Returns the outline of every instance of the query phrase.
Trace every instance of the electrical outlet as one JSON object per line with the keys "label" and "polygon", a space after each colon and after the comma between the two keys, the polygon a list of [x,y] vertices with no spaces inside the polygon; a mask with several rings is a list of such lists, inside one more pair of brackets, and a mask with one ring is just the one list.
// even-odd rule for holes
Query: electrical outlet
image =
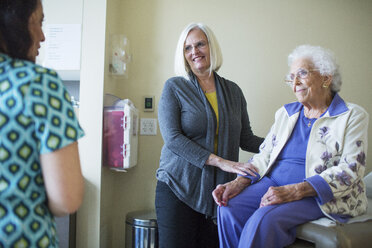
{"label": "electrical outlet", "polygon": [[157,135],[157,119],[145,118],[141,118],[140,121],[140,135]]}

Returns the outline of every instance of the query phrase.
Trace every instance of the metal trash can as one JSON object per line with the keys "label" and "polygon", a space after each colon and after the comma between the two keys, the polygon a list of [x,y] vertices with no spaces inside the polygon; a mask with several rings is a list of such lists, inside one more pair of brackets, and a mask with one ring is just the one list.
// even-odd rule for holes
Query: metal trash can
{"label": "metal trash can", "polygon": [[158,230],[157,225],[156,214],[154,210],[148,211],[137,211],[128,213],[126,217],[126,222],[125,245],[126,248],[159,248],[158,241]]}

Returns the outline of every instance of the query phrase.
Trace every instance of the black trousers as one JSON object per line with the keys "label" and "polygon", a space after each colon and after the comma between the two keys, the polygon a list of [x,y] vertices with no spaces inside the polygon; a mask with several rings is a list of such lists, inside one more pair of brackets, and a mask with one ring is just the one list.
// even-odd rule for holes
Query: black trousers
{"label": "black trousers", "polygon": [[155,200],[159,237],[159,248],[218,248],[218,232],[217,227],[211,219],[200,213],[195,211],[177,198],[177,197],[168,186],[167,184],[160,181],[158,181],[156,189],[156,195]]}

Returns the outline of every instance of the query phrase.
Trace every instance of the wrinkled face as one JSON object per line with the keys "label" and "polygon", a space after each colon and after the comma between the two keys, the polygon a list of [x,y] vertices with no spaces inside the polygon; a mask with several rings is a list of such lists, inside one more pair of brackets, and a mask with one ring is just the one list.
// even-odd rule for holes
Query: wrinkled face
{"label": "wrinkled face", "polygon": [[208,40],[204,32],[197,28],[191,30],[188,35],[185,41],[184,48],[184,54],[185,58],[193,73],[196,75],[202,74],[208,70],[210,66],[210,56],[209,45]]}
{"label": "wrinkled face", "polygon": [[[292,89],[298,101],[305,105],[308,104],[313,105],[311,104],[316,104],[325,99],[328,92],[322,86],[324,82],[323,76],[314,68],[313,64],[310,59],[305,58],[301,58],[294,61],[291,66],[290,70],[290,74],[295,75],[294,77]],[[300,74],[304,71],[308,72],[305,78],[300,78]]]}
{"label": "wrinkled face", "polygon": [[31,37],[32,43],[30,48],[29,49],[28,54],[28,58],[35,63],[36,57],[39,53],[38,51],[40,47],[40,43],[44,41],[45,39],[44,32],[43,34],[42,27],[42,23],[44,18],[43,9],[40,1],[38,1],[38,5],[37,7],[30,17],[28,25]]}

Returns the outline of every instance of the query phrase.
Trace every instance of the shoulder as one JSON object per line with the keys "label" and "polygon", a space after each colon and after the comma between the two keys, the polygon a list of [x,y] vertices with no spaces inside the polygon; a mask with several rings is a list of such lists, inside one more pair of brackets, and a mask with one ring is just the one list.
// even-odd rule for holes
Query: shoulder
{"label": "shoulder", "polygon": [[[29,97],[35,100],[40,99],[37,101],[45,100],[48,95],[50,101],[66,101],[70,102],[70,96],[65,87],[61,79],[55,70],[54,70],[40,66],[41,65],[32,64],[30,67],[34,76],[30,80],[30,84]],[[40,96],[44,95],[41,99]]]}
{"label": "shoulder", "polygon": [[186,83],[190,81],[189,80],[183,77],[179,76],[175,77],[172,77],[167,80],[166,79],[165,86],[170,87],[180,87]]}
{"label": "shoulder", "polygon": [[[15,59],[1,53],[0,58],[1,74],[6,75],[9,79],[9,75],[10,76],[14,79],[15,83],[22,81],[24,82],[29,81],[35,76],[35,72],[33,68],[35,67],[35,64],[29,61],[17,59]],[[18,79],[22,79],[23,80],[18,80]]]}
{"label": "shoulder", "polygon": [[293,103],[286,104],[278,109],[277,110],[275,113],[275,122],[281,122],[279,123],[286,122],[291,120],[295,120],[301,110],[302,104],[301,104],[297,102],[293,102]]}
{"label": "shoulder", "polygon": [[289,114],[286,108],[286,104],[285,106],[283,106],[278,109],[277,110],[275,113],[275,115],[276,119],[283,116],[289,116]]}
{"label": "shoulder", "polygon": [[46,109],[51,107],[59,111],[63,109],[66,104],[66,108],[70,108],[71,102],[71,97],[63,83],[61,79],[55,70],[51,69],[32,63],[28,65],[33,76],[29,78],[29,82],[28,89],[25,93],[25,100],[29,101],[29,105],[31,106],[35,104],[43,105]]}
{"label": "shoulder", "polygon": [[40,66],[41,65],[33,64],[32,69],[35,73],[36,77],[47,77],[49,81],[50,80],[60,83],[62,82],[62,81],[59,76],[55,70]]}
{"label": "shoulder", "polygon": [[332,101],[331,105],[329,109],[330,116],[341,116],[346,113],[348,117],[349,116],[353,119],[354,117],[358,118],[364,118],[368,119],[370,117],[369,116],[366,110],[362,107],[354,103],[348,102],[347,102],[343,99],[342,99],[340,95],[336,94]]}
{"label": "shoulder", "polygon": [[286,112],[288,116],[292,116],[292,115],[297,113],[300,112],[303,106],[301,103],[297,102],[293,102],[286,104],[282,107],[283,111],[285,111]]}
{"label": "shoulder", "polygon": [[191,81],[183,77],[177,76],[179,77],[172,77],[170,78],[165,82],[163,92],[166,91],[189,91],[193,84]]}
{"label": "shoulder", "polygon": [[346,105],[350,111],[351,118],[355,118],[360,120],[364,120],[368,121],[369,119],[369,115],[367,111],[362,107],[354,103],[352,103],[346,102]]}
{"label": "shoulder", "polygon": [[362,107],[361,106],[354,103],[346,102],[346,105],[351,111],[365,115],[369,116],[367,115],[369,115],[367,111]]}
{"label": "shoulder", "polygon": [[30,92],[30,89],[35,89],[44,90],[50,87],[54,89],[63,89],[64,87],[62,81],[54,70],[40,66],[30,61],[11,58],[8,56],[0,53],[0,81],[2,78],[6,78],[10,79],[12,86],[16,89],[20,89],[23,96],[27,95],[27,92]]}
{"label": "shoulder", "polygon": [[[0,57],[0,62],[5,73],[10,74],[14,74],[17,78],[28,79],[27,81],[31,81],[35,80],[38,81],[41,77],[48,76],[49,80],[61,81],[56,71],[48,68],[43,67],[34,63],[30,61],[11,58],[7,56],[2,54]],[[21,80],[24,81],[26,80]]]}

